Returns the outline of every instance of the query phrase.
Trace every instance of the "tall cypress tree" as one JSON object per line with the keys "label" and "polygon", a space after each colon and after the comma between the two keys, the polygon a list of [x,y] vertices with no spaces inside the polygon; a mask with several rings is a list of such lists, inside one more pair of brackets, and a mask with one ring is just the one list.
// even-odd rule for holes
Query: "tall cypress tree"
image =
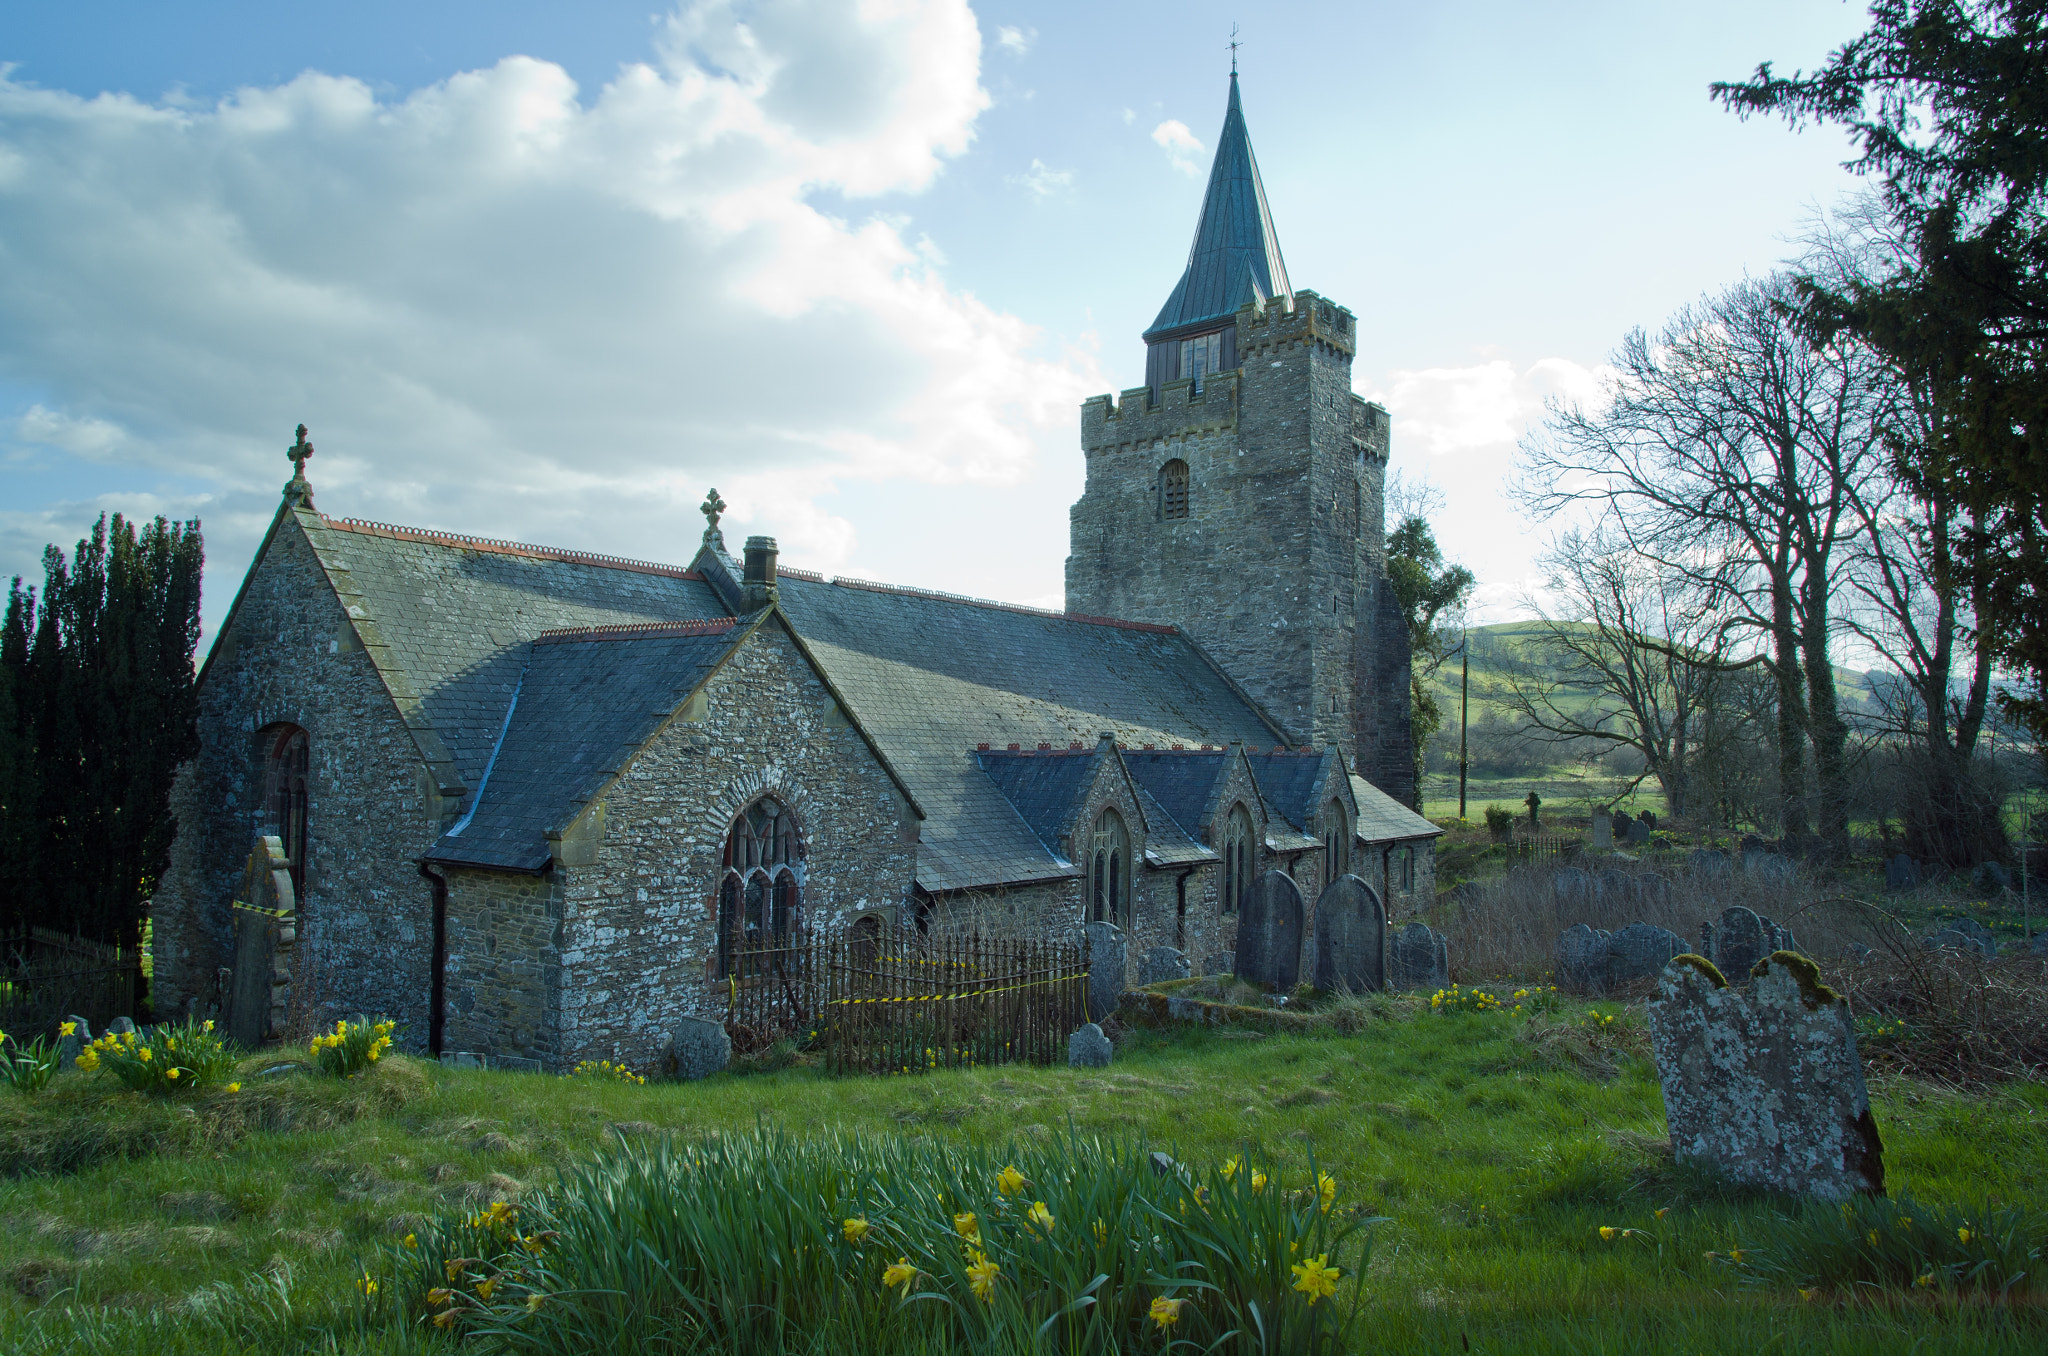
{"label": "tall cypress tree", "polygon": [[0,846],[9,860],[0,877],[0,927],[12,935],[36,925],[131,948],[139,944],[146,905],[166,867],[175,828],[167,801],[176,768],[198,752],[193,657],[198,637],[202,541],[197,521],[175,525],[160,517],[140,530],[119,516],[101,519],[68,559],[56,547],[46,549],[42,598],[14,581],[0,638]]}

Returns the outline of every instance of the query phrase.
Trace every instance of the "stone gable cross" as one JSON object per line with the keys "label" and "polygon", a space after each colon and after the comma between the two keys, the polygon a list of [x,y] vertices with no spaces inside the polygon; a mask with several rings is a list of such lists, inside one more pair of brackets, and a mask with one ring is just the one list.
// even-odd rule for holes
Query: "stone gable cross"
{"label": "stone gable cross", "polygon": [[287,449],[287,457],[294,466],[294,476],[285,489],[287,499],[311,507],[311,489],[305,475],[305,462],[315,453],[315,448],[307,440],[307,426],[302,423],[297,426],[295,443]]}
{"label": "stone gable cross", "polygon": [[707,498],[699,508],[708,522],[702,541],[702,545],[724,551],[724,545],[719,525],[721,512],[728,506],[714,487],[710,489]]}

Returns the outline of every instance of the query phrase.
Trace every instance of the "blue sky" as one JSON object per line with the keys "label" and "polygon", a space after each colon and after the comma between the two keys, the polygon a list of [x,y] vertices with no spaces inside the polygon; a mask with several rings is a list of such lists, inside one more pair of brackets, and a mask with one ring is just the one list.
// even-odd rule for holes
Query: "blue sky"
{"label": "blue sky", "polygon": [[1178,276],[1223,105],[1231,25],[1241,26],[1245,109],[1292,278],[1361,316],[1355,388],[1393,409],[1396,469],[1445,491],[1440,538],[1483,579],[1482,617],[1508,616],[1532,584],[1543,531],[1519,522],[1497,489],[1545,395],[1590,393],[1606,350],[1701,293],[1785,259],[1805,216],[1855,188],[1839,133],[1737,121],[1706,99],[1709,80],[1813,64],[1865,25],[1861,6],[1837,3],[1352,5],[829,3],[578,4],[121,4],[9,5],[0,91],[0,568],[32,574],[43,541],[71,542],[101,509],[201,515],[209,537],[208,622],[217,620],[275,503],[293,423],[313,426],[313,479],[325,512],[664,559],[687,558],[702,526],[693,506],[712,483],[733,503],[731,530],[775,532],[790,564],[1039,603],[1058,601],[1068,505],[1079,493],[1078,401],[1141,378],[1140,332]]}

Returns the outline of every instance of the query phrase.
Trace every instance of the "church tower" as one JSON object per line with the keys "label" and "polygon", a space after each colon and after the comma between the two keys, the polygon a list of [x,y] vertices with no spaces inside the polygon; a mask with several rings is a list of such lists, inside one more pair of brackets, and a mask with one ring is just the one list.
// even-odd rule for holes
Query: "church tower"
{"label": "church tower", "polygon": [[1389,414],[1351,392],[1356,323],[1351,312],[1289,282],[1232,74],[1227,111],[1187,265],[1145,338],[1146,385],[1086,401],[1081,415],[1087,484],[1071,515],[1065,605],[1073,612],[1179,625],[1300,744],[1339,744],[1355,769],[1397,800],[1412,802],[1415,777],[1409,729],[1409,649],[1406,625],[1386,576],[1382,498],[1389,443]]}

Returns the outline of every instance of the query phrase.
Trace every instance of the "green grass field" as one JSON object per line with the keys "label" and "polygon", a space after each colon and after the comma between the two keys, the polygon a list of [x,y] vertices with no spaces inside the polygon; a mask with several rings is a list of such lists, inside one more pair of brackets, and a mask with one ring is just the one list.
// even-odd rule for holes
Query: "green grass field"
{"label": "green grass field", "polygon": [[[440,1209],[471,1208],[548,1188],[558,1168],[604,1150],[621,1136],[673,1135],[685,1140],[759,1127],[1000,1144],[1076,1130],[1142,1138],[1190,1163],[1216,1162],[1249,1143],[1285,1160],[1313,1152],[1339,1182],[1342,1204],[1391,1217],[1374,1235],[1361,1351],[1748,1352],[2038,1351],[2048,1347],[2048,1317],[2039,1305],[1962,1303],[1934,1293],[1812,1297],[1748,1282],[1705,1255],[1754,1243],[1780,1204],[1727,1191],[1664,1155],[1662,1101],[1636,1009],[1594,1033],[1579,1002],[1533,1020],[1501,1013],[1434,1015],[1418,1000],[1397,1000],[1358,1034],[1135,1033],[1107,1072],[1011,1067],[885,1079],[833,1080],[810,1068],[646,1087],[447,1069],[397,1058],[349,1085],[292,1074],[169,1106],[71,1072],[42,1094],[0,1100],[0,1352],[452,1351],[439,1337],[368,1320],[355,1286],[369,1256]],[[1895,1081],[1873,1087],[1893,1194],[1974,1208],[2048,1198],[2048,1089],[2028,1084],[1977,1096]],[[1601,1226],[1640,1232],[1603,1242]]]}

